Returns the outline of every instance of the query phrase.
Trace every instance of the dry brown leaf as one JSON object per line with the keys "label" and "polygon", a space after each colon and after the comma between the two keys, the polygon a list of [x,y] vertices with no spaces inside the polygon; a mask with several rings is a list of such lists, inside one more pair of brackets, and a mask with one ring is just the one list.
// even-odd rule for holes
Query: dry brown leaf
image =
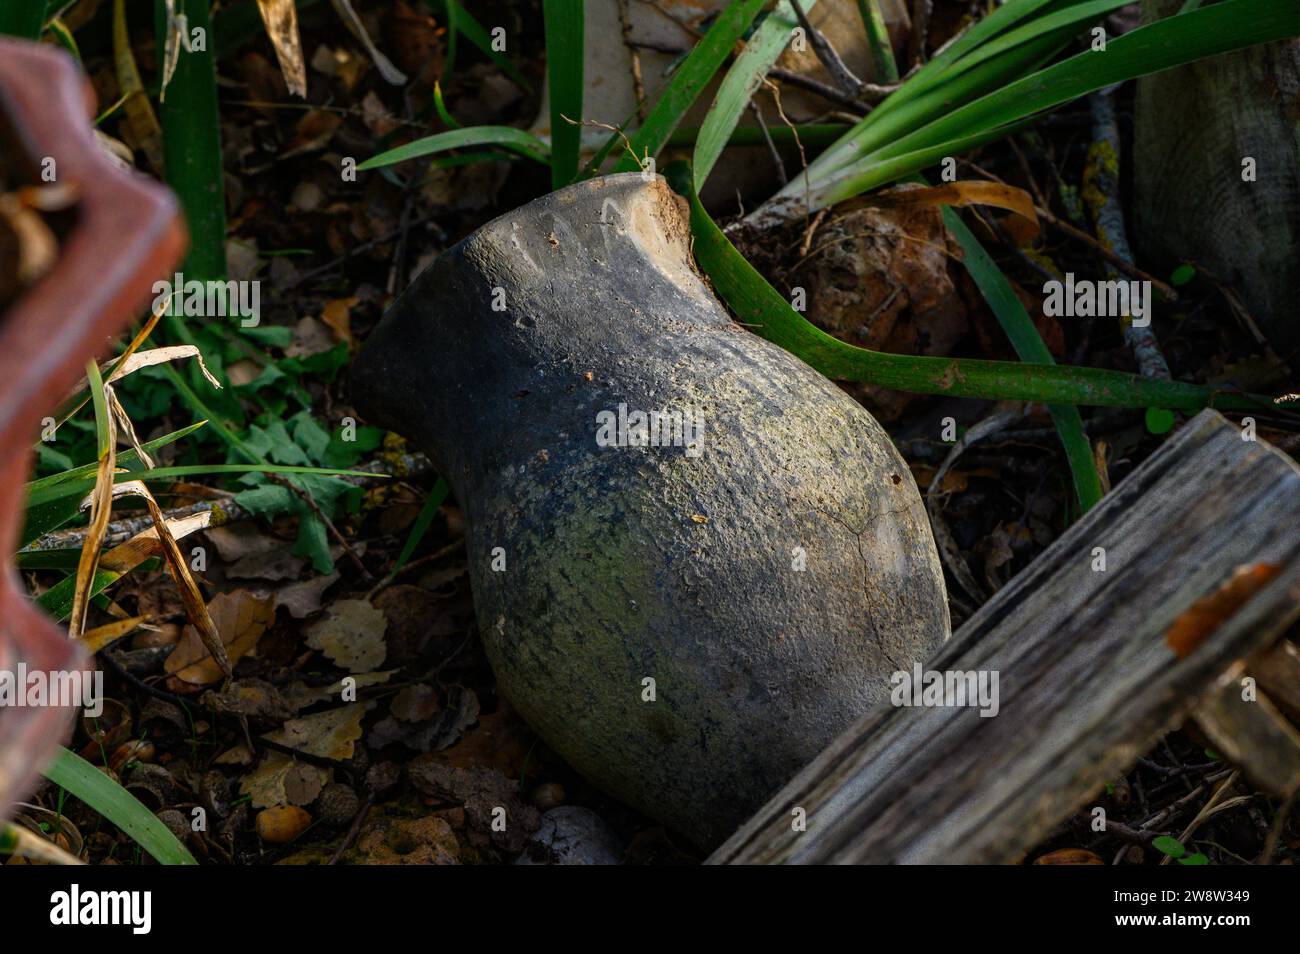
{"label": "dry brown leaf", "polygon": [[281,153],[281,158],[289,158],[293,156],[325,148],[342,124],[342,117],[332,112],[321,109],[312,109],[301,118],[295,128],[294,134],[285,152]]}
{"label": "dry brown leaf", "polygon": [[[228,593],[218,594],[206,608],[219,636],[223,652],[231,663],[240,659],[254,647],[274,617],[273,599],[258,598],[243,589]],[[187,625],[178,646],[167,659],[164,667],[167,672],[185,682],[197,685],[211,684],[219,681],[225,673],[193,625]]]}
{"label": "dry brown leaf", "polygon": [[333,332],[336,340],[348,343],[349,347],[353,347],[355,343],[350,324],[350,309],[358,303],[359,298],[353,296],[346,298],[334,299],[326,303],[322,310],[321,319]]}
{"label": "dry brown leaf", "polygon": [[529,753],[535,749],[537,740],[532,730],[506,701],[502,700],[494,714],[479,716],[477,727],[466,733],[463,738],[440,755],[448,764],[460,768],[482,766],[496,769],[511,778],[519,778],[526,763],[530,765],[530,772],[538,769],[537,759],[529,760]]}
{"label": "dry brown leaf", "polygon": [[284,351],[288,357],[307,357],[328,351],[335,347],[336,343],[326,325],[316,318],[304,316],[297,323],[293,329],[291,343]]}
{"label": "dry brown leaf", "polygon": [[1055,851],[1034,860],[1033,865],[1105,865],[1104,861],[1094,853],[1086,849],[1076,848],[1068,848]]}
{"label": "dry brown leaf", "polygon": [[336,571],[326,576],[315,576],[305,581],[288,585],[277,591],[275,595],[277,609],[284,606],[293,618],[303,619],[321,610],[323,592],[340,579],[340,574]]}
{"label": "dry brown leaf", "polygon": [[[106,421],[107,439],[106,446],[98,462],[95,487],[89,498],[90,518],[78,564],[73,600],[69,621],[69,636],[74,639],[80,636],[84,628],[94,576],[101,558],[101,544],[109,522],[114,491],[114,476],[116,469],[116,433],[114,416],[109,414]],[[112,394],[111,386],[104,384],[103,389],[106,398]]]}
{"label": "dry brown leaf", "polygon": [[[154,524],[164,557],[181,596],[187,615],[216,664],[227,678],[232,674],[232,665],[227,656],[222,640],[205,604],[202,595],[186,561],[168,527],[166,519],[152,494],[142,481],[125,481],[115,486],[112,491],[113,497],[134,494],[144,499]],[[111,387],[105,384],[105,393],[111,392]]]}
{"label": "dry brown leaf", "polygon": [[82,634],[81,639],[88,652],[92,654],[97,653],[113,643],[131,633],[138,626],[146,620],[147,616],[135,616],[97,627]]}
{"label": "dry brown leaf", "polygon": [[264,736],[266,740],[321,758],[344,761],[352,757],[356,743],[362,736],[362,720],[367,711],[374,706],[373,702],[361,703],[346,704],[338,708],[286,721],[282,729]]}
{"label": "dry brown leaf", "polygon": [[388,623],[385,615],[365,600],[338,600],[330,606],[326,617],[306,629],[306,641],[308,645],[323,652],[335,664],[353,673],[364,673],[372,671],[382,664],[386,655],[385,632]]}
{"label": "dry brown leaf", "polygon": [[[310,707],[321,702],[341,699],[345,686],[342,679],[328,686],[322,687],[311,687],[301,682],[295,682],[286,687],[283,694],[290,707],[297,711]],[[352,681],[348,688],[358,689],[385,683],[399,670],[394,669],[346,677]]]}
{"label": "dry brown leaf", "polygon": [[1025,220],[1033,232],[1023,233],[1035,237],[1039,229],[1038,220],[1032,197],[1024,190],[1000,183],[982,180],[964,180],[940,185],[906,190],[896,190],[871,196],[864,204],[879,208],[939,205],[952,206],[984,205],[1008,210]]}
{"label": "dry brown leaf", "polygon": [[165,170],[162,143],[162,131],[142,83],[135,61],[127,25],[124,0],[114,0],[113,19],[113,58],[118,85],[124,99],[123,108],[133,144],[144,152],[151,167],[160,174]]}
{"label": "dry brown leaf", "polygon": [[331,775],[330,770],[308,763],[300,761],[280,752],[272,751],[267,753],[255,770],[242,778],[240,784],[241,795],[249,796],[253,808],[265,808],[280,805],[305,805],[315,800]]}
{"label": "dry brown leaf", "polygon": [[295,0],[258,0],[259,10],[268,35],[272,41],[284,79],[290,93],[305,98],[307,90],[305,68],[296,14]]}

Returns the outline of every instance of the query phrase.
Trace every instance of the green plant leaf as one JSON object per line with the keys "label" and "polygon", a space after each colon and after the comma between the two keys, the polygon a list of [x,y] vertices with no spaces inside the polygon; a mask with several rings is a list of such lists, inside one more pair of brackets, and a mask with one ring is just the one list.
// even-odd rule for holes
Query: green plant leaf
{"label": "green plant leaf", "polygon": [[501,52],[493,48],[493,39],[479,21],[457,0],[429,0],[430,8],[436,13],[442,13],[447,20],[448,30],[463,36],[468,40],[526,91],[532,92],[533,87],[510,59]]}
{"label": "green plant leaf", "polygon": [[[1013,288],[987,252],[953,209],[944,206],[943,217],[947,228],[957,239],[965,254],[963,264],[992,310],[1022,361],[1053,366],[1054,360]],[[1081,512],[1086,512],[1102,500],[1103,492],[1091,445],[1084,430],[1082,419],[1076,406],[1049,403],[1048,408],[1063,445]]]}
{"label": "green plant leaf", "polygon": [[369,170],[458,148],[488,145],[500,145],[545,165],[550,164],[550,148],[543,140],[523,130],[506,126],[476,126],[450,130],[422,138],[371,157],[357,166],[358,170]]}
{"label": "green plant leaf", "polygon": [[7,0],[0,4],[0,34],[35,40],[39,39],[43,30],[47,5],[45,0]]}
{"label": "green plant leaf", "polygon": [[[1300,35],[1300,20],[1292,0],[1232,0],[1151,23],[1108,41],[1104,51],[1089,50],[1027,75],[1022,74],[1048,58],[1089,21],[1076,19],[1083,10],[1094,18],[1105,4],[1085,3],[1053,14],[1041,0],[1012,0],[976,26],[908,81],[810,166],[806,178],[789,185],[753,214],[753,222],[765,222],[804,213],[804,194],[808,193],[808,208],[815,210],[919,171],[946,154],[952,154],[995,139],[1048,110],[1106,86],[1248,46]],[[1001,34],[1016,12],[1020,21],[1025,11],[1048,14],[1018,31]],[[1001,29],[985,27],[1001,15]]]}
{"label": "green plant leaf", "polygon": [[1128,407],[1159,406],[1189,411],[1207,407],[1259,410],[1282,407],[1267,398],[1179,382],[1144,378],[1138,375],[1091,368],[985,360],[897,355],[867,350],[836,339],[807,321],[745,260],[709,216],[691,188],[690,172],[684,163],[672,163],[663,173],[676,190],[690,201],[694,257],[743,326],[785,348],[831,379],[864,381],[897,390],[998,400],[1016,400],[1058,404]]}
{"label": "green plant leaf", "polygon": [[615,168],[616,172],[638,171],[642,157],[657,155],[687,111],[730,54],[735,44],[746,31],[764,5],[765,0],[734,0],[719,14],[704,36],[678,68],[643,123],[630,138],[632,154],[623,156]]}
{"label": "green plant leaf", "polygon": [[872,63],[877,70],[876,81],[882,83],[898,82],[899,75],[891,41],[878,0],[857,0],[858,10],[867,34]]}
{"label": "green plant leaf", "polygon": [[577,174],[580,155],[583,109],[584,59],[584,0],[543,0],[543,16],[545,29],[550,113],[552,188],[557,189],[573,180]]}
{"label": "green plant leaf", "polygon": [[1180,841],[1170,836],[1158,836],[1152,842],[1152,847],[1171,858],[1177,859],[1185,855],[1186,849]]}
{"label": "green plant leaf", "polygon": [[[226,274],[224,181],[213,43],[204,50],[182,51],[159,108],[159,120],[162,127],[166,180],[180,200],[188,225],[190,247],[183,267],[187,279],[222,280]],[[186,16],[189,29],[211,33],[209,0],[175,0],[175,14]],[[155,0],[156,44],[161,51],[166,35],[166,3]],[[168,323],[173,329],[182,322],[176,319]]]}
{"label": "green plant leaf", "polygon": [[389,572],[390,576],[395,574],[404,566],[420,543],[449,492],[449,486],[443,478],[439,478],[430,492],[416,519],[400,554]]}
{"label": "green plant leaf", "polygon": [[[693,162],[695,190],[701,190],[737,125],[745,108],[773,65],[787,46],[798,20],[788,0],[782,1],[768,14],[726,74],[700,128],[696,142]],[[803,9],[807,12],[815,5],[816,0],[803,0]]]}
{"label": "green plant leaf", "polygon": [[59,748],[42,773],[53,783],[65,789],[127,834],[161,865],[196,865],[195,859],[162,822],[115,781],[96,767],[65,748]]}

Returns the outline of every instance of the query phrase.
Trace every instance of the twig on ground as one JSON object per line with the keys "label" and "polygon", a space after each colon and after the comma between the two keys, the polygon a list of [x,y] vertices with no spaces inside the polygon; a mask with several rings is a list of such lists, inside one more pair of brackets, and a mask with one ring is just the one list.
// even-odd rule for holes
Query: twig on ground
{"label": "twig on ground", "polygon": [[781,185],[786,186],[788,179],[784,164],[770,134],[761,112],[757,99],[750,99],[749,109],[761,131]]}
{"label": "twig on ground", "polygon": [[807,34],[814,52],[818,59],[825,67],[835,83],[841,90],[855,97],[860,96],[864,83],[850,71],[827,38],[812,25],[798,0],[790,0],[800,24]]}

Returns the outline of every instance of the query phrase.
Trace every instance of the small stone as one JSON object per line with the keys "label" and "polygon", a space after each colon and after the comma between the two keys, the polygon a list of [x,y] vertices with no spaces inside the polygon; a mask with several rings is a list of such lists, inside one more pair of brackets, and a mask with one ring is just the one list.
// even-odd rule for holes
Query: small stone
{"label": "small stone", "polygon": [[601,817],[588,809],[577,806],[564,806],[547,812],[542,818],[541,825],[515,863],[525,865],[615,865],[620,863],[624,854],[624,847],[620,838]]}

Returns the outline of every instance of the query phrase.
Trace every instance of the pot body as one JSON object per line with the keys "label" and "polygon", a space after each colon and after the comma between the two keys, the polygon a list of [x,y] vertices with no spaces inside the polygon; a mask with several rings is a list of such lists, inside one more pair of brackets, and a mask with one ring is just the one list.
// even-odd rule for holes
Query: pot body
{"label": "pot body", "polygon": [[578,183],[493,221],[439,258],[396,302],[354,364],[353,399],[365,418],[410,436],[427,450],[465,508],[469,566],[477,616],[490,662],[506,695],[548,744],[598,786],[707,847],[723,839],[777,787],[889,690],[889,675],[925,658],[948,636],[949,621],[941,568],[921,499],[906,465],[871,415],[795,357],[734,324],[692,266],[687,220],[664,180],[632,172]]}

